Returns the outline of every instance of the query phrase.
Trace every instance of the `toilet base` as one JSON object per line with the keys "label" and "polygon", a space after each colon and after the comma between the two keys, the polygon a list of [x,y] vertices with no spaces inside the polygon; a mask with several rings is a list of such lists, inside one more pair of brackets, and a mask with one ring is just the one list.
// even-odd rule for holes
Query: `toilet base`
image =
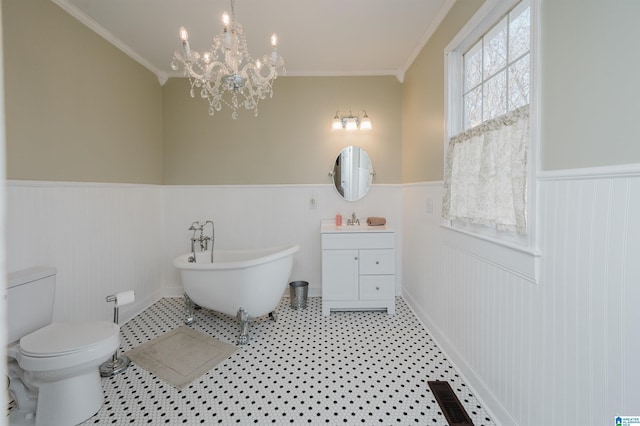
{"label": "toilet base", "polygon": [[45,374],[43,378],[35,376],[30,381],[30,385],[38,389],[36,415],[15,410],[11,412],[10,424],[14,425],[59,426],[75,425],[83,422],[97,413],[104,403],[104,398],[99,370],[97,366],[83,368],[82,372],[77,370],[73,376],[56,379]]}

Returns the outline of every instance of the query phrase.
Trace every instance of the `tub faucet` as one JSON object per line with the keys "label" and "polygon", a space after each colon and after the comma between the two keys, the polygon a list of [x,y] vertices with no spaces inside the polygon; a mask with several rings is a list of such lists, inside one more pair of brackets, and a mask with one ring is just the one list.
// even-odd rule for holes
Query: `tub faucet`
{"label": "tub faucet", "polygon": [[197,243],[198,241],[200,247],[200,251],[206,251],[208,248],[208,242],[210,239],[210,237],[206,236],[203,235],[203,232],[201,232],[199,238],[198,236]]}
{"label": "tub faucet", "polygon": [[201,225],[198,221],[194,221],[188,229],[189,230],[193,231],[192,237],[191,240],[191,250],[194,254],[195,252],[195,243],[198,242],[198,238],[196,238],[196,232],[200,231],[200,238],[202,238],[203,230],[203,225]]}
{"label": "tub faucet", "polygon": [[[189,262],[193,263],[196,259],[195,253],[196,253],[195,247],[196,243],[198,244],[201,252],[207,250],[208,248],[209,241],[211,241],[211,261],[213,264],[213,254],[215,233],[213,221],[208,220],[202,224],[198,221],[193,221],[188,230],[193,231],[191,242],[191,249],[192,255],[189,259]],[[204,229],[207,224],[211,224],[211,237],[204,234]],[[199,232],[199,236],[196,238],[196,232]]]}

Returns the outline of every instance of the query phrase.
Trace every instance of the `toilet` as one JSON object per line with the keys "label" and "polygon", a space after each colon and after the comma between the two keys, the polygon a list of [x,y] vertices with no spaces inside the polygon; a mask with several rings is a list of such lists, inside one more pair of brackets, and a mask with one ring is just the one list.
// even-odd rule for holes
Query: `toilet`
{"label": "toilet", "polygon": [[112,357],[120,343],[119,325],[107,321],[76,323],[52,323],[53,308],[56,282],[56,269],[51,267],[36,267],[9,274],[7,278],[8,340],[7,354],[8,358],[9,391],[18,406],[11,410],[10,424],[22,424],[56,426],[69,426],[81,423],[97,413],[103,404],[104,398],[99,370],[100,364]]}

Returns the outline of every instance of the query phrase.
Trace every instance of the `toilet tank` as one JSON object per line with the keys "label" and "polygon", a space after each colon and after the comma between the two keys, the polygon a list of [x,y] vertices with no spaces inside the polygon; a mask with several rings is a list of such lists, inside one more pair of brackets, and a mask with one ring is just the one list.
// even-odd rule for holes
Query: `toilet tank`
{"label": "toilet tank", "polygon": [[53,314],[56,279],[56,269],[52,267],[34,267],[11,273],[7,277],[7,302],[8,342],[13,343],[28,334],[51,323]]}

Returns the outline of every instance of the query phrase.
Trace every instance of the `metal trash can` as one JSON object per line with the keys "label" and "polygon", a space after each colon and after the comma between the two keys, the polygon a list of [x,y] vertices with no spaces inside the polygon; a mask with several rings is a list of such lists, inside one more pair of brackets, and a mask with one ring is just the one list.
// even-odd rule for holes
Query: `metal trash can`
{"label": "metal trash can", "polygon": [[307,306],[307,301],[308,287],[309,283],[305,281],[296,281],[289,283],[290,293],[290,305],[292,309],[299,310],[304,310]]}

